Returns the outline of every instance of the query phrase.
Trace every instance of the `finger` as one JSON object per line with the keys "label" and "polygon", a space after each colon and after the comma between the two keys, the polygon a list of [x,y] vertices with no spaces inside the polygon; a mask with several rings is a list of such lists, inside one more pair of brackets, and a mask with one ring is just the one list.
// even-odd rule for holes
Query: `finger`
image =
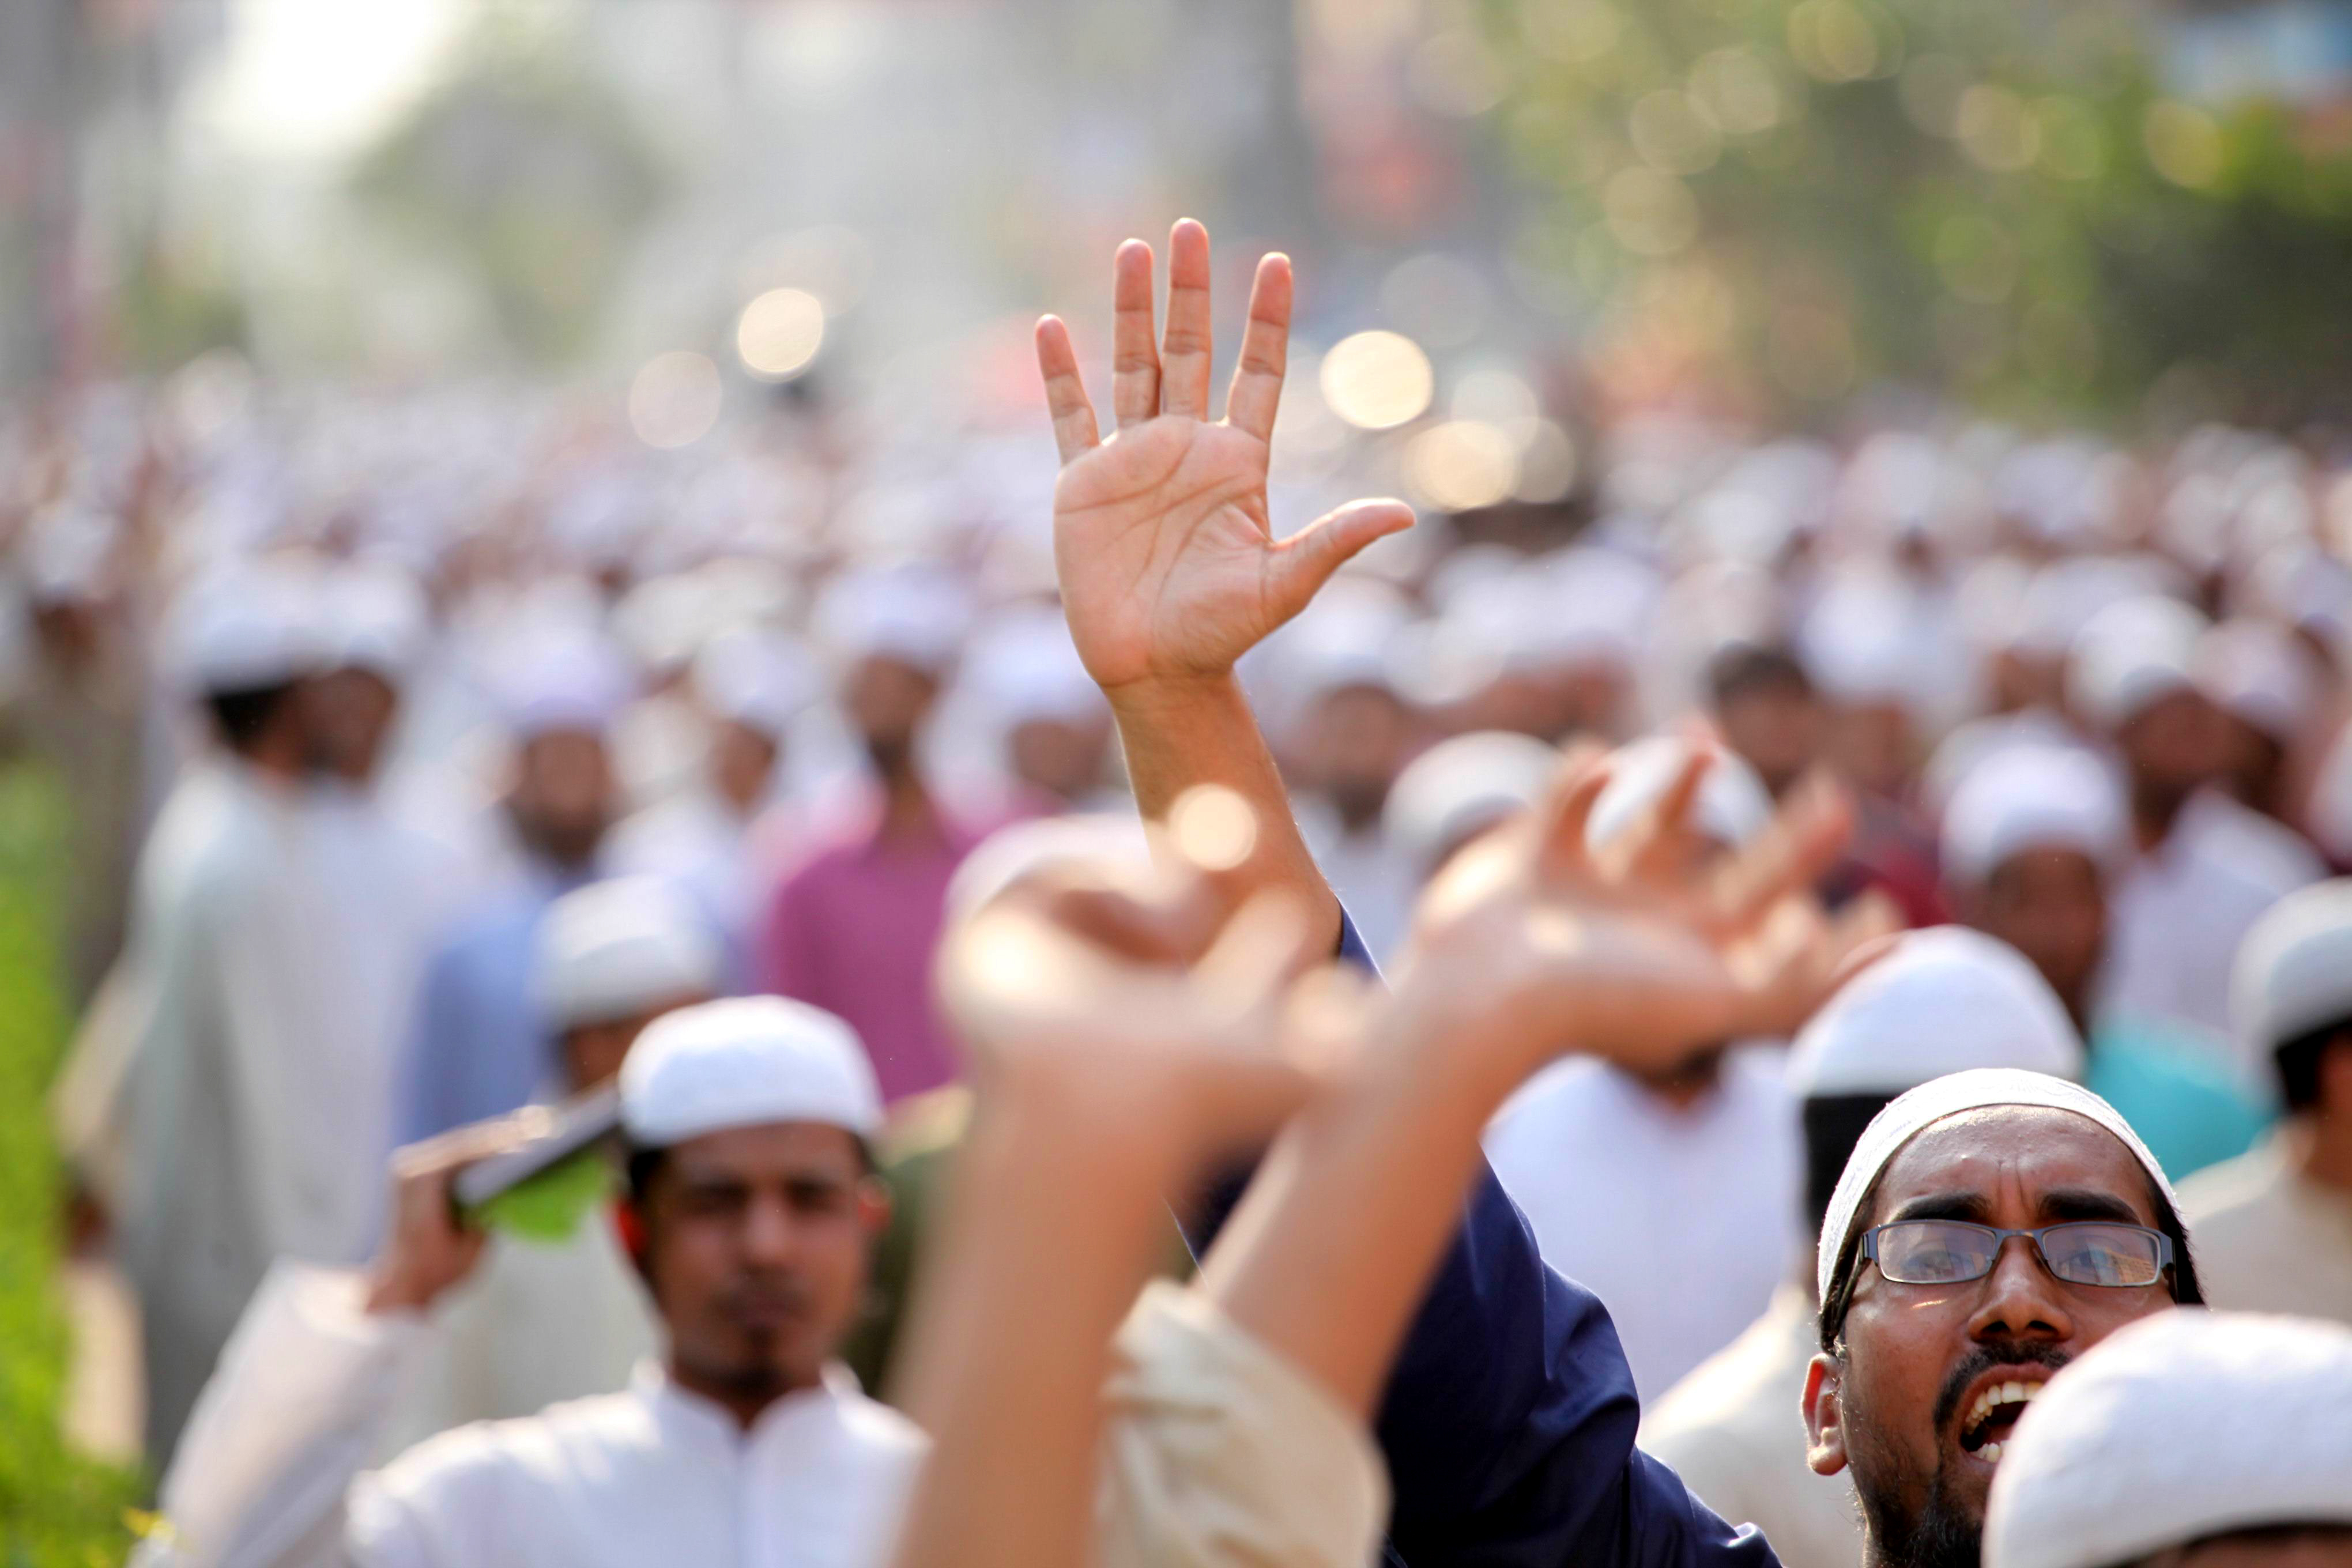
{"label": "finger", "polygon": [[1378,539],[1411,527],[1415,520],[1411,508],[1398,500],[1370,500],[1352,502],[1328,514],[1273,546],[1268,564],[1267,593],[1278,623],[1298,614],[1340,565]]}
{"label": "finger", "polygon": [[1167,414],[1199,419],[1207,419],[1213,335],[1212,314],[1210,243],[1205,227],[1189,217],[1175,224],[1170,238],[1168,312],[1160,358],[1162,389]]}
{"label": "finger", "polygon": [[1285,890],[1269,889],[1255,895],[1236,911],[1194,970],[1194,979],[1213,1014],[1240,1019],[1263,1016],[1269,1025],[1277,995],[1310,962],[1311,931],[1301,900]]}
{"label": "finger", "polygon": [[1591,812],[1611,777],[1608,748],[1587,738],[1574,742],[1566,750],[1553,783],[1538,808],[1538,863],[1546,880],[1589,876],[1592,865],[1587,840]]}
{"label": "finger", "polygon": [[1824,1000],[1864,970],[1895,951],[1906,926],[1900,908],[1883,891],[1873,888],[1851,902],[1831,924],[1824,942],[1829,961],[1829,980],[1822,996]]}
{"label": "finger", "polygon": [[1228,393],[1227,421],[1264,441],[1271,440],[1286,370],[1287,341],[1294,298],[1294,279],[1289,258],[1276,252],[1261,258],[1254,282],[1245,332]]}
{"label": "finger", "polygon": [[1162,903],[1147,902],[1111,888],[1071,886],[1047,891],[1040,898],[1039,911],[1069,932],[1126,961],[1166,967],[1185,966],[1199,958],[1215,930],[1207,906],[1200,900],[1181,898]]}
{"label": "finger", "polygon": [[1083,384],[1081,374],[1066,323],[1049,314],[1040,319],[1035,332],[1036,352],[1060,460],[1066,464],[1099,443],[1096,416]]}
{"label": "finger", "polygon": [[1852,805],[1840,787],[1819,775],[1802,784],[1758,840],[1724,868],[1716,883],[1716,914],[1726,928],[1736,931],[1750,928],[1784,896],[1807,889],[1835,861],[1852,831]]}
{"label": "finger", "polygon": [[1693,811],[1700,790],[1715,760],[1712,752],[1692,745],[1659,798],[1624,832],[1622,849],[1624,874],[1639,881],[1670,881],[1685,875],[1701,852],[1704,836],[1693,823]]}
{"label": "finger", "polygon": [[1118,247],[1114,264],[1114,326],[1113,398],[1117,426],[1121,430],[1158,416],[1160,402],[1160,365],[1154,342],[1152,288],[1153,256],[1150,247],[1142,241],[1130,239]]}

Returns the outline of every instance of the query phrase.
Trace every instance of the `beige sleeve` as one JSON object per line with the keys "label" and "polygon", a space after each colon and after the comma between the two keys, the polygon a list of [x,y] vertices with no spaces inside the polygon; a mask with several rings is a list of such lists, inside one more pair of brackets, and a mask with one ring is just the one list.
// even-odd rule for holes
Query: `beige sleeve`
{"label": "beige sleeve", "polygon": [[1115,1341],[1098,1506],[1099,1559],[1106,1568],[1363,1568],[1373,1560],[1389,1510],[1389,1486],[1380,1453],[1363,1426],[1292,1367],[1233,1323],[1204,1296],[1162,1281],[1149,1286]]}

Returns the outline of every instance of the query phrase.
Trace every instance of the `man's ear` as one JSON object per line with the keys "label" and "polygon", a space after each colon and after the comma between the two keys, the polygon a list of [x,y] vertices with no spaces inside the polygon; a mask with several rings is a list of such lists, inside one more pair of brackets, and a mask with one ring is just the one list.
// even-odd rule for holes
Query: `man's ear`
{"label": "man's ear", "polygon": [[1816,1353],[1810,1363],[1801,1397],[1802,1414],[1808,1436],[1807,1463],[1815,1473],[1827,1478],[1843,1471],[1848,1460],[1842,1397],[1843,1363],[1826,1353]]}
{"label": "man's ear", "polygon": [[893,1211],[893,1199],[887,1184],[877,1177],[866,1179],[857,1185],[857,1213],[860,1225],[870,1240],[879,1238],[889,1225]]}

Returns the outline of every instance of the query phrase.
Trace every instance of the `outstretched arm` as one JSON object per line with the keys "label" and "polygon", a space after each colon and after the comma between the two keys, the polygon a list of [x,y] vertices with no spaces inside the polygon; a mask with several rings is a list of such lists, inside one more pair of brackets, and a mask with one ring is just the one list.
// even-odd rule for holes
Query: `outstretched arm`
{"label": "outstretched arm", "polygon": [[1160,822],[1185,790],[1207,783],[1235,790],[1257,814],[1262,842],[1251,873],[1260,886],[1286,889],[1305,905],[1316,941],[1337,942],[1339,908],[1297,832],[1279,775],[1232,671],[1241,656],[1300,611],[1339,565],[1375,539],[1411,525],[1412,512],[1398,500],[1366,500],[1340,508],[1286,538],[1275,537],[1265,493],[1271,437],[1285,373],[1294,282],[1287,258],[1271,254],[1259,262],[1223,420],[1211,419],[1212,321],[1208,234],[1192,219],[1176,224],[1169,242],[1169,294],[1165,338],[1154,345],[1153,252],[1139,239],[1122,245],[1114,262],[1114,433],[1103,439],[1065,324],[1049,316],[1039,322],[1036,343],[1063,469],[1055,489],[1055,539],[1057,574],[1075,646],[1112,704],[1139,805],[1147,822]]}

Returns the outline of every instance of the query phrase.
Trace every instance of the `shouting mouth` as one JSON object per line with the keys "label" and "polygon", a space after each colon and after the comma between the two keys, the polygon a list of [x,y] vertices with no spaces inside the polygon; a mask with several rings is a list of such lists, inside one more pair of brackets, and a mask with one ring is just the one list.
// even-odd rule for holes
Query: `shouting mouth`
{"label": "shouting mouth", "polygon": [[2046,1384],[2046,1373],[2038,1373],[1984,1384],[1960,1420],[1959,1441],[1962,1450],[1988,1465],[1997,1464],[2020,1416]]}

